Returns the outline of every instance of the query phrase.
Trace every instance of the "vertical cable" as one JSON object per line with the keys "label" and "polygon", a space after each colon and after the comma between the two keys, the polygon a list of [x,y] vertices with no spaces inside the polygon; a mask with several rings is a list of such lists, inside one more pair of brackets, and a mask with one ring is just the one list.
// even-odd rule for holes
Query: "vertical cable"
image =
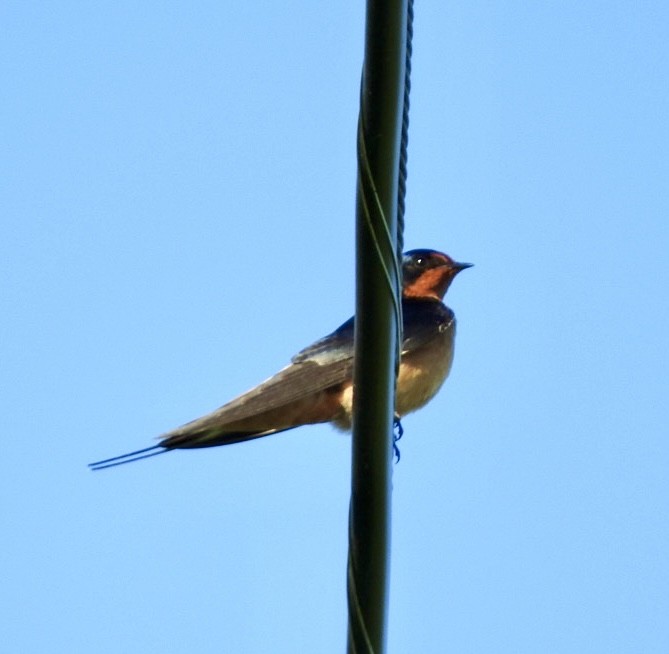
{"label": "vertical cable", "polygon": [[402,327],[400,293],[406,171],[406,151],[408,136],[408,83],[412,10],[408,0],[368,1],[358,137],[358,177],[356,223],[356,297],[353,442],[352,447],[352,489],[349,522],[348,598],[349,608],[348,653],[383,653],[386,648],[390,537],[390,497],[392,470],[395,381],[399,358]]}

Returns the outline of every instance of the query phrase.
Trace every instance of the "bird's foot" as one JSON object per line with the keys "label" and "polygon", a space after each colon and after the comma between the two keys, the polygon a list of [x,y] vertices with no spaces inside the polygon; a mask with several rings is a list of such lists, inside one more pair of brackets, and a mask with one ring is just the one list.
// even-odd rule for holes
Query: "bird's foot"
{"label": "bird's foot", "polygon": [[397,443],[402,437],[404,432],[399,415],[395,414],[393,425],[393,452],[396,458],[396,463],[399,463],[401,455]]}
{"label": "bird's foot", "polygon": [[395,440],[398,441],[401,439],[404,433],[404,430],[401,423],[401,418],[399,414],[394,414],[393,427],[397,432]]}

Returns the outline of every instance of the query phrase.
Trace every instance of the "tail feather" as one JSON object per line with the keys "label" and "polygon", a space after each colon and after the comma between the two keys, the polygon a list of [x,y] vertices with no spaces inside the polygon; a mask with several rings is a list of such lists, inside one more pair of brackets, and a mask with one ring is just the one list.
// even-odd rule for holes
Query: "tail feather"
{"label": "tail feather", "polygon": [[274,429],[259,431],[217,433],[218,430],[211,430],[198,433],[188,432],[165,437],[159,444],[146,448],[114,457],[88,464],[88,468],[95,471],[118,466],[162,454],[175,449],[193,449],[227,445],[246,441],[285,431],[293,427],[282,429]]}
{"label": "tail feather", "polygon": [[163,447],[169,450],[174,449],[195,449],[234,444],[271,435],[291,429],[295,427],[287,427],[283,429],[252,430],[246,431],[223,432],[219,429],[214,429],[204,430],[198,433],[194,433],[186,431],[185,433],[176,433],[171,436],[167,436],[161,440],[159,447]]}
{"label": "tail feather", "polygon": [[170,451],[162,445],[156,445],[150,447],[103,460],[88,464],[88,467],[92,470],[100,470],[125,464],[158,455]]}

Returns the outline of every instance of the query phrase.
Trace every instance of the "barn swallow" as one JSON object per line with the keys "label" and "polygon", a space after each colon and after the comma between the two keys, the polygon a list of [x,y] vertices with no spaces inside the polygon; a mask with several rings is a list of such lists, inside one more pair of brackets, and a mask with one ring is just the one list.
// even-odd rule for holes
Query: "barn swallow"
{"label": "barn swallow", "polygon": [[[212,412],[163,435],[157,445],[90,464],[90,469],[97,470],[122,464],[177,449],[203,448],[240,442],[278,433],[304,425],[329,422],[342,429],[349,430],[352,424],[353,392],[354,317],[333,332],[296,354],[289,365],[267,380]],[[396,395],[396,420],[425,405],[436,394],[448,375],[452,364],[456,321],[453,311],[441,302],[455,275],[473,264],[456,262],[445,254],[430,249],[417,249],[405,253],[402,263],[403,286],[402,291],[403,337]]]}

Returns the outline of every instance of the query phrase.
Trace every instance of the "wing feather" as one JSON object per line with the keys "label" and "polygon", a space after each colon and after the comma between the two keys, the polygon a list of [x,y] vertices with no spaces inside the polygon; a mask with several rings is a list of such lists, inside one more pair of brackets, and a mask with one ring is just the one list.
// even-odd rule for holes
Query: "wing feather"
{"label": "wing feather", "polygon": [[236,423],[253,416],[293,403],[317,392],[344,382],[352,376],[352,358],[348,360],[344,359],[325,364],[320,364],[310,360],[291,364],[269,379],[214,411],[165,434],[161,438],[166,439],[187,433],[201,432],[213,427],[224,431],[226,424]]}
{"label": "wing feather", "polygon": [[[201,432],[214,428],[223,433],[226,426],[286,406],[351,379],[353,372],[353,353],[354,321],[352,317],[329,335],[317,341],[294,356],[291,363],[269,379],[210,413],[163,435],[163,441],[179,436]],[[439,302],[416,300],[403,300],[404,336],[401,353],[405,355],[423,347],[438,336],[440,332],[449,327],[454,320],[452,311]]]}

